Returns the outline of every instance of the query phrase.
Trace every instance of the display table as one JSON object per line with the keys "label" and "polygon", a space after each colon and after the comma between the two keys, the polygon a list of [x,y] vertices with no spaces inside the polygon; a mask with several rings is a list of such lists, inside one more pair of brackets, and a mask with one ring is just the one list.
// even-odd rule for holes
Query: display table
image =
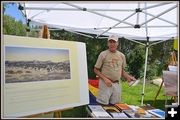
{"label": "display table", "polygon": [[[120,111],[120,109],[116,107],[119,111],[120,112],[115,112],[114,109],[106,109],[104,108],[108,106],[105,106],[99,105],[95,104],[97,105],[88,105],[87,104],[86,109],[88,116],[88,117],[97,118],[165,118],[165,112],[159,109],[157,109],[151,106],[141,106],[127,105],[131,108],[129,109],[124,109],[126,110],[121,109]],[[155,114],[150,113],[151,110],[156,110],[157,112],[157,110],[161,112],[162,116],[159,116]],[[144,113],[145,114],[137,114],[137,110],[139,109],[143,109]],[[109,106],[109,107],[113,107],[111,106]]]}

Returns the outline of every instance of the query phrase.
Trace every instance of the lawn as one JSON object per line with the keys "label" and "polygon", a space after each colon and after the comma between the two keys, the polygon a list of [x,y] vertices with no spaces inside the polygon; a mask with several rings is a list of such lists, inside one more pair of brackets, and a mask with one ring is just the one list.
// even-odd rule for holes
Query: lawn
{"label": "lawn", "polygon": [[[143,100],[144,105],[150,104],[151,106],[164,110],[165,106],[164,107],[165,103],[164,88],[165,87],[162,87],[160,92],[158,96],[157,97],[156,101],[154,105],[153,104],[156,94],[159,89],[159,86],[153,84],[149,81],[146,81],[144,95],[144,102]],[[129,104],[136,105],[140,106],[141,105],[142,93],[142,87],[143,89],[142,81],[140,81],[140,82],[137,86],[131,87],[130,88],[126,82],[123,82],[122,85],[122,102],[125,103]]]}

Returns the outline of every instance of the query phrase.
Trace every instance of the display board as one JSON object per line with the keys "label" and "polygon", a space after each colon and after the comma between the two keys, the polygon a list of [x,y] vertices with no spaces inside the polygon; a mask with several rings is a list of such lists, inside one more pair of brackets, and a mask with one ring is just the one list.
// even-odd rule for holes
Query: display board
{"label": "display board", "polygon": [[85,43],[69,41],[38,38],[3,35],[3,45],[4,43],[3,51],[1,51],[3,59],[3,63],[0,68],[3,68],[3,80],[1,77],[1,85],[3,88],[3,94],[1,95],[1,99],[3,103],[3,112],[2,110],[3,117],[7,118],[18,117],[36,114],[50,111],[61,110],[66,108],[79,106],[89,104],[88,81],[87,68],[86,47]]}

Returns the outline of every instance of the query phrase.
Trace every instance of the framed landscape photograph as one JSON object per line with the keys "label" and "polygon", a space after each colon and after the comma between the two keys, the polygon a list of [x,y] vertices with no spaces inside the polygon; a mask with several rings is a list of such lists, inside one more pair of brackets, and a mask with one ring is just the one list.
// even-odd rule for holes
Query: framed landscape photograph
{"label": "framed landscape photograph", "polygon": [[2,68],[4,74],[1,80],[1,84],[3,92],[2,93],[3,112],[2,113],[4,118],[13,118],[27,116],[47,112],[61,110],[78,106],[84,105],[89,103],[88,82],[87,68],[86,47],[85,43],[68,41],[64,40],[56,40],[39,38],[23,37],[8,35],[3,35],[3,61]]}
{"label": "framed landscape photograph", "polygon": [[69,56],[69,50],[67,49],[58,49],[40,48],[20,47],[16,47],[6,46],[5,49],[5,82],[8,83],[27,82],[38,81],[57,80],[63,80],[67,79],[67,80],[71,79],[70,63]]}

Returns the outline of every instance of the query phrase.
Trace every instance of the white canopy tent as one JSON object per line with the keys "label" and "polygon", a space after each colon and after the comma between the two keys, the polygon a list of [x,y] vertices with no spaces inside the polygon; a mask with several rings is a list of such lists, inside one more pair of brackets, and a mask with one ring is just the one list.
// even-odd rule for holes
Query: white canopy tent
{"label": "white canopy tent", "polygon": [[[136,2],[132,2],[118,1],[114,2],[108,1],[98,1],[74,2],[70,1],[66,2],[60,2],[56,1],[50,2],[20,2],[19,8],[23,13],[27,19],[28,23],[39,25],[47,25],[51,28],[62,29],[89,37],[104,38],[112,34],[116,34],[120,37],[123,37],[140,44],[144,45],[146,48],[146,54],[144,71],[144,75],[142,95],[141,105],[143,105],[144,93],[146,76],[146,72],[148,53],[148,48],[153,45],[173,38],[178,36],[178,17],[179,2],[167,2],[163,1],[147,2],[140,1]],[[140,41],[146,41],[146,44],[145,44]]]}

